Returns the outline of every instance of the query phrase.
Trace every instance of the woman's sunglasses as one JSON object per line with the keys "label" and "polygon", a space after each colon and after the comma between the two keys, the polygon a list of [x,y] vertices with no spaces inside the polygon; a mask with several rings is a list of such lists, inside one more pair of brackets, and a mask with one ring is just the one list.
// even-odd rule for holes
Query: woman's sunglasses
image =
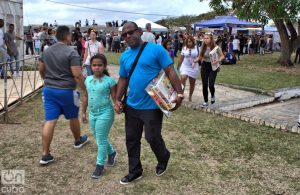
{"label": "woman's sunglasses", "polygon": [[139,30],[137,28],[135,29],[121,34],[121,35],[123,38],[127,37],[129,35],[133,35],[135,31]]}

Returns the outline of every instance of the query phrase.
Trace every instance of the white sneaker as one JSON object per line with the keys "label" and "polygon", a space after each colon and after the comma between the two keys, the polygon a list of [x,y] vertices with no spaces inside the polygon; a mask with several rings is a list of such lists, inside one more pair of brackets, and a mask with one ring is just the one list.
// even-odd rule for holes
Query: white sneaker
{"label": "white sneaker", "polygon": [[206,102],[205,102],[199,106],[203,107],[201,108],[205,108],[208,107],[208,103]]}
{"label": "white sneaker", "polygon": [[18,77],[22,77],[22,74],[18,73],[17,75]]}

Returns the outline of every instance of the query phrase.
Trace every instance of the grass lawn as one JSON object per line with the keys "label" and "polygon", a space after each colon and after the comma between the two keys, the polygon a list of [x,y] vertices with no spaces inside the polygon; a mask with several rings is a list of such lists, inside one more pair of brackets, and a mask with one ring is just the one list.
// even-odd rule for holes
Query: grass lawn
{"label": "grass lawn", "polygon": [[[280,54],[277,52],[272,54],[267,54],[263,56],[256,55],[252,56],[245,55],[241,56],[241,61],[238,61],[236,65],[226,65],[222,66],[221,72],[217,75],[217,83],[221,83],[241,86],[255,88],[265,90],[267,91],[270,90],[278,89],[287,87],[300,86],[300,65],[298,64],[290,68],[282,67],[278,64],[276,62]],[[107,53],[109,63],[119,65],[120,54],[112,53]],[[175,63],[177,66],[178,59],[180,58],[176,58]],[[294,59],[294,56],[291,57]]]}
{"label": "grass lawn", "polygon": [[278,64],[276,62],[279,57],[280,53],[275,53],[271,54],[267,54],[263,56],[256,55],[254,56],[249,56],[245,55],[241,56],[241,61],[238,61],[236,65],[223,65],[221,71],[217,78],[217,82],[242,86],[256,88],[264,90],[271,90],[288,87],[300,86],[300,65],[298,64],[291,68],[282,67]]}
{"label": "grass lawn", "polygon": [[78,151],[72,147],[73,139],[66,120],[60,119],[55,130],[51,151],[55,158],[55,162],[49,166],[43,167],[39,166],[38,162],[40,158],[41,150],[40,129],[43,122],[43,112],[41,95],[15,109],[10,114],[10,120],[22,123],[18,125],[8,125],[0,124],[1,137],[0,144],[0,170],[7,169],[22,169],[26,171],[25,189],[27,194],[297,194],[300,190],[300,139],[299,135],[281,132],[271,128],[251,124],[237,120],[209,114],[184,108],[179,109],[170,119],[164,121],[163,136],[172,155],[167,173],[163,176],[158,178],[154,173],[156,162],[155,157],[147,143],[142,140],[142,161],[144,168],[144,178],[138,182],[127,186],[120,185],[119,181],[127,172],[127,155],[125,147],[124,130],[124,115],[117,115],[110,136],[113,144],[119,152],[118,163],[116,167],[106,169],[105,176],[98,180],[92,180],[90,176],[94,168],[97,150],[95,141],[87,125],[82,125],[82,131],[90,136],[91,142]]}

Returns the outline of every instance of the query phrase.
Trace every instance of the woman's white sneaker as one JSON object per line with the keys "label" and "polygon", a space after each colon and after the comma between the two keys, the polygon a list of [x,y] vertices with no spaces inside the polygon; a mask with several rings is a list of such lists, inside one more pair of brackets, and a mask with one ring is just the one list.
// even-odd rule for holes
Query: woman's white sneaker
{"label": "woman's white sneaker", "polygon": [[208,107],[208,103],[206,102],[205,102],[199,106],[203,107],[201,108],[205,108]]}
{"label": "woman's white sneaker", "polygon": [[211,96],[211,104],[214,104],[216,99],[214,95],[212,98]]}

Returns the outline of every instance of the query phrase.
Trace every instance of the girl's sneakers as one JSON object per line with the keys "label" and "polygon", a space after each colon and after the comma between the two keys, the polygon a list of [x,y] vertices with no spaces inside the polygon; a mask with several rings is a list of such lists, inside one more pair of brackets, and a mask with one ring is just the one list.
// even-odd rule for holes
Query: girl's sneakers
{"label": "girl's sneakers", "polygon": [[102,165],[96,165],[96,169],[95,170],[91,176],[93,179],[98,179],[103,175],[104,171],[104,166]]}
{"label": "girl's sneakers", "polygon": [[107,166],[112,167],[115,165],[117,156],[118,154],[115,150],[112,154],[108,155],[108,157]]}

